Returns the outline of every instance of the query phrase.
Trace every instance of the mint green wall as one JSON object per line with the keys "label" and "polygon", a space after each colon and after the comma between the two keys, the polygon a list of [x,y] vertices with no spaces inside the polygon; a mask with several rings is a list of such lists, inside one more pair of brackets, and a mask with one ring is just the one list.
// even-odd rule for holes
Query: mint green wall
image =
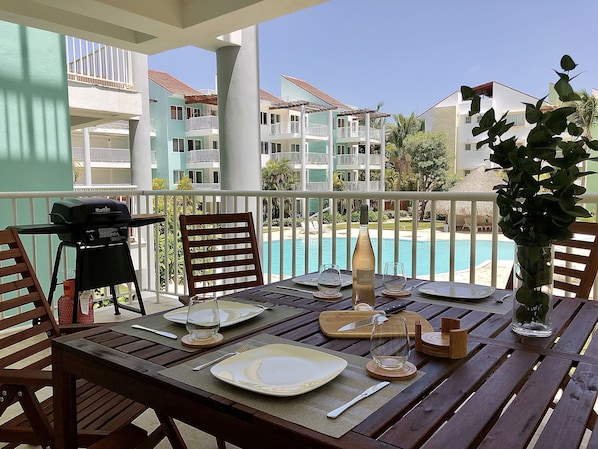
{"label": "mint green wall", "polygon": [[64,37],[57,34],[4,22],[0,23],[0,191],[20,191],[71,190],[73,181],[66,62]]}

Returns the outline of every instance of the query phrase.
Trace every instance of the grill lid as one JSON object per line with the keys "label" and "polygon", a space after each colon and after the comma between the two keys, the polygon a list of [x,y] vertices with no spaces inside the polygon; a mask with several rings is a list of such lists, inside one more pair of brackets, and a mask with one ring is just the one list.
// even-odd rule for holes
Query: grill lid
{"label": "grill lid", "polygon": [[72,226],[110,226],[122,224],[128,224],[133,221],[126,204],[115,200],[100,198],[68,198],[54,203],[50,215],[51,221],[56,224],[64,224]]}

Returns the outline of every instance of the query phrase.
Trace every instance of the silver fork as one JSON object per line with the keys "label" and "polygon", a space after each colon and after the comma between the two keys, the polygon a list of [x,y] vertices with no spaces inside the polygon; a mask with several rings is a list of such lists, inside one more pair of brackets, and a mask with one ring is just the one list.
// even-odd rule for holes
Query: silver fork
{"label": "silver fork", "polygon": [[213,360],[197,366],[193,368],[193,371],[198,371],[209,366],[218,362],[228,357],[247,351],[253,347],[253,342],[247,341],[234,352],[227,353]]}

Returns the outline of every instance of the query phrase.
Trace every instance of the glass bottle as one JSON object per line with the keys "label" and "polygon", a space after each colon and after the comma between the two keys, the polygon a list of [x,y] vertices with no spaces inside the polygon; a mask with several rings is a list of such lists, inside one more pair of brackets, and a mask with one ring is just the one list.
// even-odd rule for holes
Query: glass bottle
{"label": "glass bottle", "polygon": [[368,204],[361,204],[360,211],[360,226],[359,233],[352,258],[352,302],[353,306],[356,310],[373,309],[375,305],[374,280],[375,262],[375,258],[368,230]]}

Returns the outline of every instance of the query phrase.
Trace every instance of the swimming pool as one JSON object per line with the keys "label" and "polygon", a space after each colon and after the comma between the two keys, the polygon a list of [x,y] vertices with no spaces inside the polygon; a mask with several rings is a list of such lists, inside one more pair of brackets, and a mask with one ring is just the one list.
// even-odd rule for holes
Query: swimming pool
{"label": "swimming pool", "polygon": [[[283,247],[283,266],[284,276],[292,276],[292,259],[296,261],[296,274],[318,271],[318,241],[310,238],[309,245],[309,267],[305,271],[305,239],[297,239],[294,254],[291,240],[284,240]],[[437,274],[449,272],[449,240],[437,240],[435,244],[436,248],[435,261],[435,273]],[[417,276],[430,275],[430,241],[417,241]],[[456,240],[455,245],[455,271],[469,270],[470,254],[470,240]],[[399,244],[399,260],[405,264],[407,275],[412,277],[412,240],[400,239]],[[491,259],[492,249],[492,241],[478,240],[476,244],[476,266]],[[342,269],[347,269],[346,238],[340,237],[336,239],[336,261]],[[510,241],[499,241],[498,246],[498,260],[514,260],[514,244]],[[393,261],[394,257],[394,239],[382,239],[382,263]],[[273,241],[271,246],[272,250],[272,274],[279,276],[280,258],[280,241]],[[322,263],[331,263],[332,237],[322,238]],[[372,243],[377,263],[378,261],[378,243],[376,238],[372,238]],[[264,243],[264,265],[267,266],[269,254],[268,245]],[[351,255],[357,238],[351,238]]]}

